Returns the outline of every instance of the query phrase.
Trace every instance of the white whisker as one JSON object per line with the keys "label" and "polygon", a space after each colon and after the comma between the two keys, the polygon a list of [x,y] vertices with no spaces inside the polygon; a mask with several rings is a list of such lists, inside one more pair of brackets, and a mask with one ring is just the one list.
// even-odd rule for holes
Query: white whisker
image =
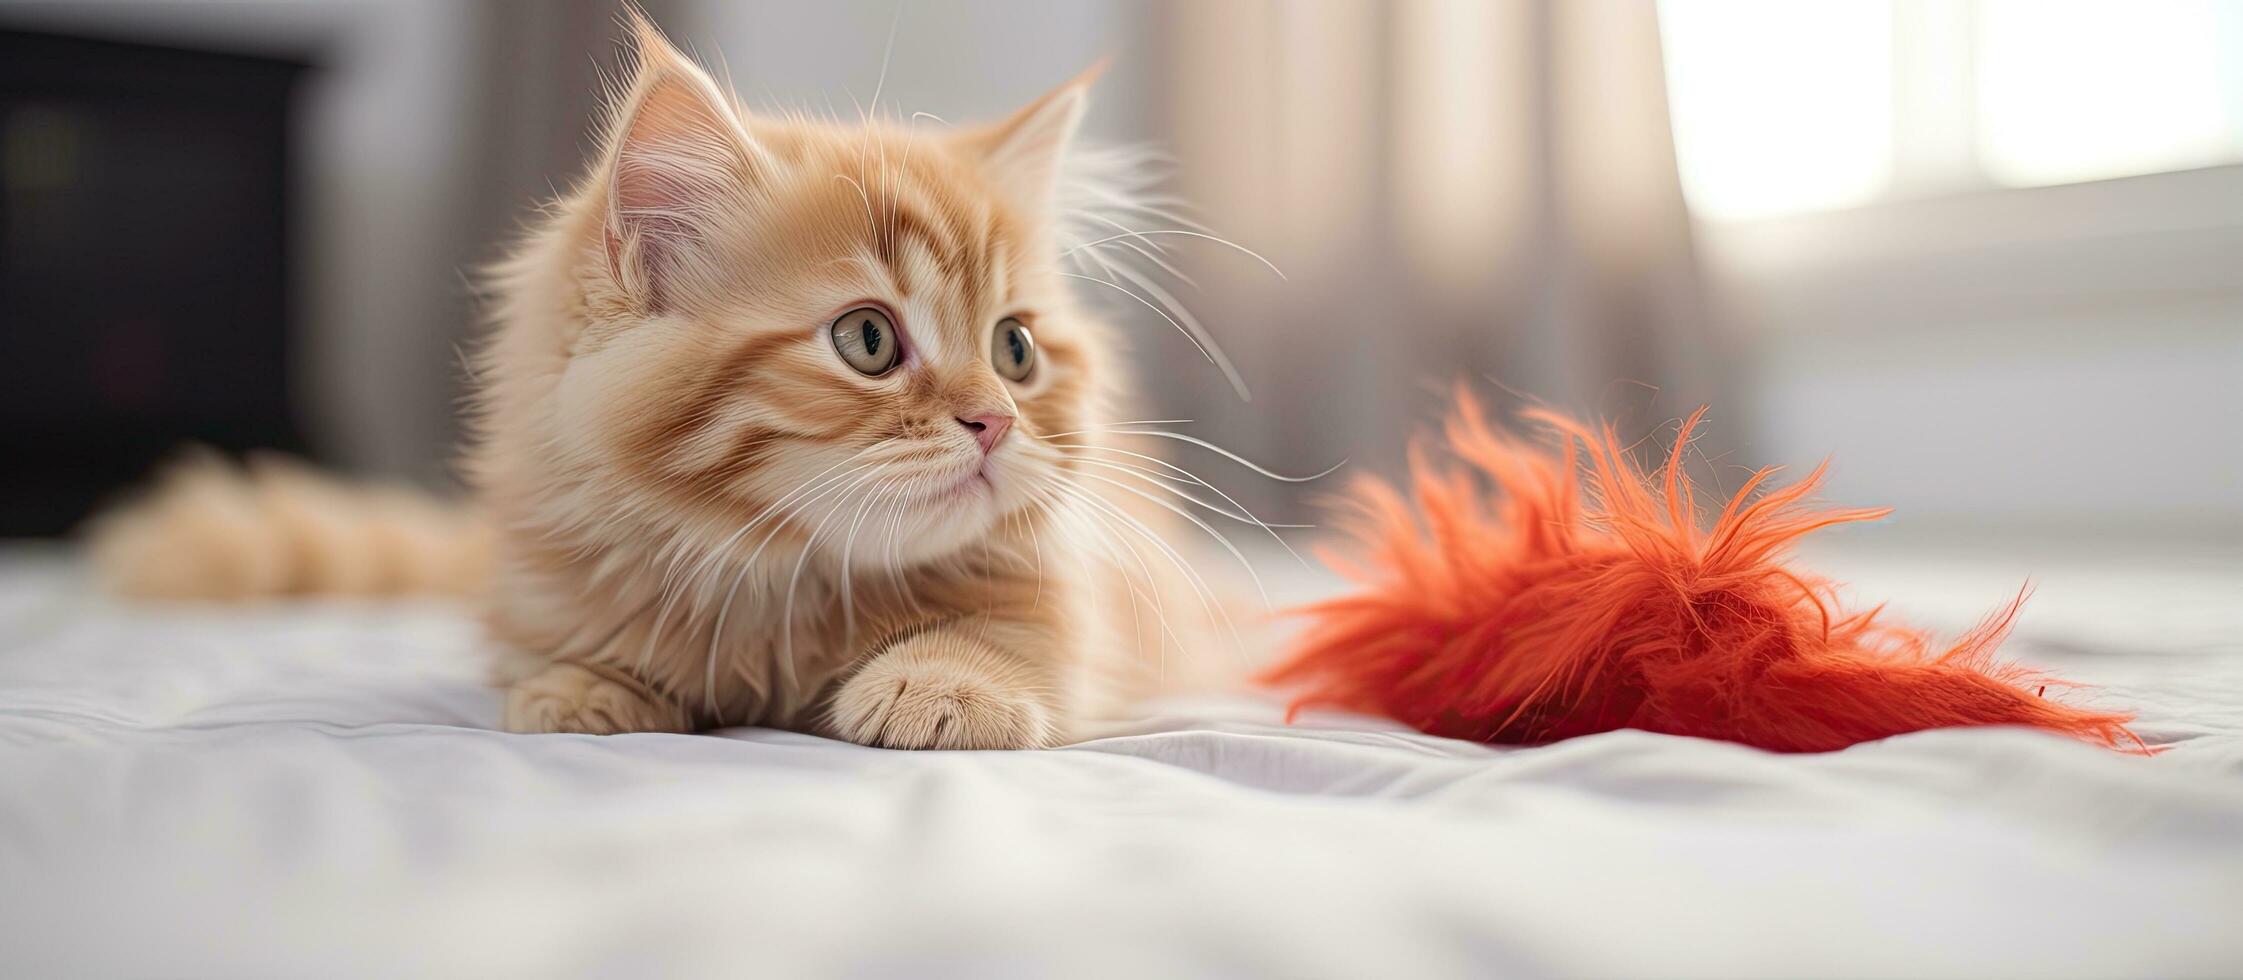
{"label": "white whisker", "polygon": [[1217,357],[1221,358],[1218,364],[1244,401],[1251,401],[1251,393],[1242,377],[1206,328],[1182,302],[1150,278],[1124,265],[1115,267],[1115,272],[1150,295],[1152,299],[1162,304],[1172,311],[1183,326],[1203,338]]}
{"label": "white whisker", "polygon": [[[755,549],[743,560],[728,589],[724,600],[718,607],[718,613],[712,630],[708,656],[708,675],[712,680],[705,695],[714,710],[714,693],[713,680],[718,653],[724,633],[724,627],[742,584],[767,546],[785,526],[786,522],[780,521],[761,539]],[[805,507],[833,493],[840,485],[839,481],[864,472],[864,467],[849,470],[823,482],[823,488],[813,496],[798,502],[797,507]],[[787,672],[791,683],[792,663],[782,663],[782,669]],[[859,452],[863,452],[892,440],[883,440]],[[807,553],[809,543],[806,539],[804,547]]]}
{"label": "white whisker", "polygon": [[[1087,444],[1056,444],[1076,447],[1087,450],[1117,454],[1142,460],[1181,475],[1185,479],[1215,493],[1245,516],[1246,520],[1261,527],[1305,569],[1310,568],[1309,564],[1280,536],[1275,533],[1274,528],[1301,529],[1314,528],[1314,524],[1284,524],[1263,521],[1241,502],[1210,482],[1182,466],[1157,457],[1120,448]],[[1120,464],[1142,471],[1149,475],[1158,475],[1143,464]],[[1196,496],[1172,489],[1178,495],[1200,504]],[[1084,463],[1099,462],[1076,455],[1075,461]]]}
{"label": "white whisker", "polygon": [[1164,431],[1112,429],[1107,431],[1113,434],[1147,436],[1171,439],[1188,443],[1213,451],[1242,466],[1268,478],[1290,483],[1311,482],[1329,475],[1347,464],[1348,460],[1344,459],[1320,472],[1306,476],[1289,476],[1272,471],[1212,442],[1189,435]]}
{"label": "white whisker", "polygon": [[1243,380],[1227,357],[1218,354],[1210,345],[1213,341],[1211,337],[1203,341],[1200,334],[1180,321],[1159,305],[1118,283],[1097,277],[1075,273],[1057,272],[1058,276],[1096,283],[1119,292],[1156,313],[1186,336],[1206,359],[1221,371],[1242,401],[1251,401],[1251,394]]}
{"label": "white whisker", "polygon": [[861,183],[849,175],[836,173],[834,177],[839,180],[846,181],[854,187],[859,195],[862,202],[867,223],[867,230],[877,238],[880,230],[879,224],[875,218],[869,196]]}
{"label": "white whisker", "polygon": [[826,510],[806,538],[790,576],[783,609],[782,652],[777,662],[782,674],[782,684],[790,696],[800,693],[794,654],[795,599],[802,571],[815,548],[815,542],[829,520],[848,504],[851,495],[875,477],[878,473],[865,473],[846,487],[838,500]]}
{"label": "white whisker", "polygon": [[[1114,558],[1114,564],[1122,571],[1124,584],[1131,594],[1133,622],[1139,618],[1140,601],[1152,607],[1156,621],[1160,628],[1160,646],[1156,653],[1164,674],[1167,645],[1172,639],[1180,649],[1185,646],[1165,615],[1165,606],[1149,563],[1127,537],[1115,532],[1120,526],[1094,506],[1083,512],[1107,532],[1099,541]],[[1117,544],[1127,550],[1138,569],[1147,590],[1141,591],[1129,581],[1128,567],[1112,551],[1112,546]],[[1054,484],[1049,488],[1055,492],[1063,492],[1085,502],[1103,503],[1063,484]],[[1142,631],[1139,627],[1135,643],[1142,656]]]}
{"label": "white whisker", "polygon": [[1084,473],[1085,477],[1117,488],[1161,507],[1185,519],[1205,532],[1234,557],[1253,581],[1266,609],[1274,608],[1259,576],[1251,561],[1223,534],[1189,511],[1129,485],[1095,474]]}
{"label": "white whisker", "polygon": [[[1235,648],[1243,658],[1244,645],[1230,616],[1214,601],[1212,589],[1177,549],[1136,518],[1112,504],[1085,490],[1060,484],[1058,489],[1121,522],[1125,527],[1134,531],[1163,554],[1193,588],[1205,612],[1222,622],[1231,636]],[[1153,587],[1148,568],[1148,587]]]}
{"label": "white whisker", "polygon": [[[868,445],[826,468],[765,507],[715,548],[707,550],[686,581],[692,582],[712,571],[734,544],[801,494],[810,490],[830,473],[895,440],[884,439]],[[643,672],[651,660],[654,649],[671,610],[682,593],[672,593],[670,584],[678,566],[687,555],[682,549],[666,573],[657,595],[668,596],[658,614],[641,655],[639,667]]]}
{"label": "white whisker", "polygon": [[1136,231],[1077,244],[1061,252],[1062,256],[1070,255],[1077,251],[1120,239],[1158,235],[1178,235],[1211,241],[1233,249],[1253,258],[1282,280],[1288,278],[1275,264],[1255,251],[1216,235],[1201,232],[1178,229],[1151,229],[1153,230]]}
{"label": "white whisker", "polygon": [[852,522],[841,553],[839,578],[840,596],[844,617],[844,643],[850,650],[855,649],[855,613],[853,591],[854,574],[851,562],[856,538],[871,504],[880,499],[883,491],[898,481],[901,477],[891,477],[875,485],[867,494]]}
{"label": "white whisker", "polygon": [[[1197,281],[1163,258],[1167,250],[1158,243],[1120,222],[1104,215],[1093,212],[1084,212],[1085,217],[1112,226],[1126,234],[1076,248],[1071,248],[1062,253],[1063,257],[1081,252],[1094,259],[1099,253],[1085,250],[1105,245],[1121,245],[1152,262],[1159,268],[1180,280],[1197,287]],[[1130,239],[1142,240],[1151,250],[1139,245]],[[1111,268],[1101,261],[1101,267]]]}
{"label": "white whisker", "polygon": [[[1235,522],[1260,527],[1266,530],[1282,529],[1309,529],[1317,525],[1305,524],[1264,522],[1249,512],[1238,510],[1208,501],[1177,485],[1186,481],[1164,475],[1147,467],[1121,462],[1077,457],[1074,462],[1111,470],[1140,479],[1191,504]],[[1105,449],[1106,447],[1083,446],[1087,449]]]}
{"label": "white whisker", "polygon": [[1111,430],[1119,426],[1136,425],[1186,424],[1196,421],[1191,419],[1157,419],[1115,422],[1078,429],[1032,436],[1040,440],[1047,440],[1070,436]]}

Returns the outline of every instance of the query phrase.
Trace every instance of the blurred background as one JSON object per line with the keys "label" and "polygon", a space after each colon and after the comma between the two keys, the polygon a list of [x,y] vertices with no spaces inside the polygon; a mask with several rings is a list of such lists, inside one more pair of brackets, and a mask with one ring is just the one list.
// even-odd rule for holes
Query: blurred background
{"label": "blurred background", "polygon": [[[1528,399],[1612,418],[1656,443],[1697,403],[1713,404],[1702,479],[1734,487],[1746,466],[1836,459],[1830,498],[1899,507],[1887,540],[2158,548],[2233,558],[2243,532],[2243,0],[1174,0],[1170,2],[645,0],[670,35],[728,74],[750,105],[829,107],[846,118],[879,87],[883,108],[963,121],[1002,114],[1108,54],[1089,135],[1161,148],[1191,217],[1273,260],[1287,279],[1219,245],[1169,238],[1181,281],[1148,266],[1085,295],[1130,325],[1150,417],[1197,419],[1191,430],[1280,469],[1397,471],[1410,431],[1438,414],[1459,378],[1508,409]],[[598,73],[618,59],[613,0],[0,1],[0,536],[55,535],[181,440],[296,449],[343,469],[445,484],[461,379],[458,350],[477,328],[472,270],[496,255],[534,204],[580,172]],[[1122,290],[1191,309],[1235,361],[1250,403],[1174,329]],[[1231,480],[1266,517],[1308,514],[1302,494]]]}

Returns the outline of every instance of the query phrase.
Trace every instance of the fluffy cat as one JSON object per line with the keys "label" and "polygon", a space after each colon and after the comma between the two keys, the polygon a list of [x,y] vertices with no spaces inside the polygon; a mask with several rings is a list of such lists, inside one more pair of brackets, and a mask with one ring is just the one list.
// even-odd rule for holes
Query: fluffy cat
{"label": "fluffy cat", "polygon": [[[466,526],[272,463],[243,474],[192,464],[96,534],[96,560],[126,593],[228,595],[316,589],[387,591],[480,582],[489,630],[507,651],[505,726],[519,732],[683,732],[739,723],[785,727],[896,748],[1022,748],[1052,745],[1220,613],[1184,562],[1146,531],[1132,499],[1098,493],[1092,467],[1124,382],[1108,329],[1075,304],[1061,268],[1061,166],[1084,108],[1088,79],[1073,80],[996,125],[950,131],[872,120],[858,126],[751,115],[643,20],[634,20],[636,66],[589,177],[550,209],[495,278],[495,330],[476,358],[472,436],[464,457],[480,520]],[[262,548],[279,559],[224,561],[218,553]]]}

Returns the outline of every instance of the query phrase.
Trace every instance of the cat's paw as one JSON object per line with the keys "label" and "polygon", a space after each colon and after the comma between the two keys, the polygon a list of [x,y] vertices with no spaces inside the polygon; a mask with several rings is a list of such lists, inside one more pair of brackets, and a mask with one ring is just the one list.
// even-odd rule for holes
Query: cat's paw
{"label": "cat's paw", "polygon": [[554,663],[534,675],[514,683],[508,690],[504,722],[506,730],[523,733],[617,734],[635,732],[686,732],[692,730],[690,717],[682,708],[644,691],[574,664]]}
{"label": "cat's paw", "polygon": [[909,749],[1033,749],[1051,744],[1056,734],[1052,713],[1025,667],[981,642],[936,631],[905,639],[875,657],[840,686],[831,709],[829,726],[837,736],[865,745]]}

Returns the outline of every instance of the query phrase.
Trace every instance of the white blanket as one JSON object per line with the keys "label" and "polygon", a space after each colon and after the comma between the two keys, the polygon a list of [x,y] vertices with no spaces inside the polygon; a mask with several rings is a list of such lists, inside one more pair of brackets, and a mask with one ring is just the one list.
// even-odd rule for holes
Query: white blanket
{"label": "white blanket", "polygon": [[755,729],[710,736],[528,737],[493,732],[499,699],[481,685],[473,623],[440,604],[278,604],[245,610],[129,607],[93,597],[60,562],[16,560],[0,571],[0,976],[1244,975],[1843,975],[2175,976],[2243,974],[2243,660],[2229,607],[2236,581],[2213,575],[2139,599],[2185,606],[2213,636],[2126,643],[2127,625],[2102,616],[2063,636],[2032,625],[2067,621],[2038,609],[2012,651],[2103,687],[2094,697],[2141,711],[2141,734],[2169,750],[2146,760],[2013,729],[1929,732],[1819,756],[1777,756],[1725,744],[1620,732],[1532,750],[1498,750],[1422,736],[1370,719],[1324,714],[1289,727],[1266,699],[1173,703],[1120,735],[1037,753],[903,753]]}

